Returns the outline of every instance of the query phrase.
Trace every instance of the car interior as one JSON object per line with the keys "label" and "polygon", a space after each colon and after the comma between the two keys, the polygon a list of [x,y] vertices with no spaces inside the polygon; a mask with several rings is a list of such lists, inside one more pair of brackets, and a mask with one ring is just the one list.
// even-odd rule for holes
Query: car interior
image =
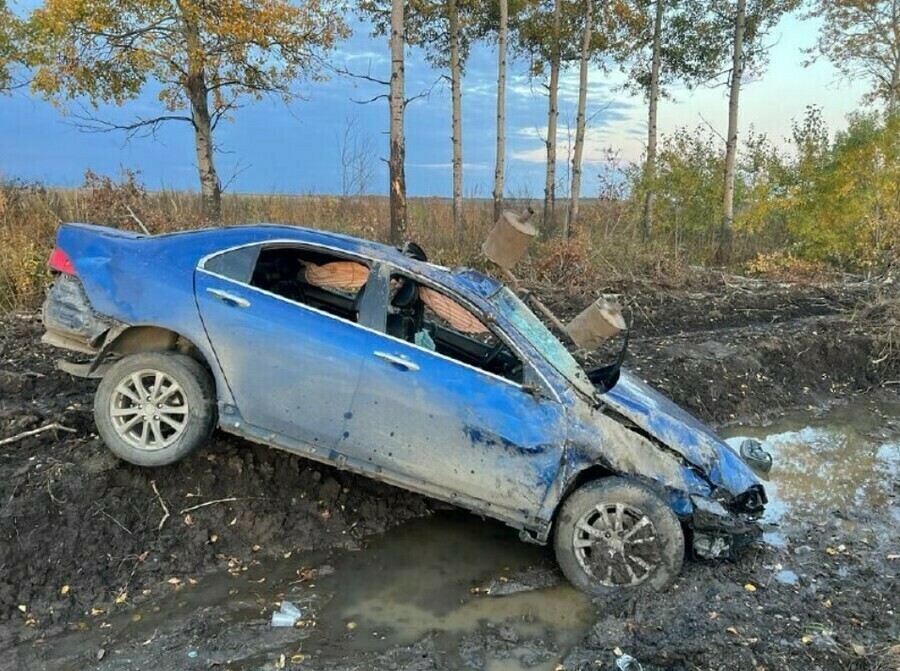
{"label": "car interior", "polygon": [[[431,288],[424,289],[412,278],[398,274],[392,277],[386,325],[387,335],[423,346],[456,360],[520,383],[522,379],[522,364],[508,346],[459,303]],[[347,260],[331,254],[291,247],[273,247],[261,249],[249,284],[253,286],[310,306],[351,322],[358,322],[369,269],[360,262]],[[411,255],[424,260],[424,253],[416,245]],[[426,304],[423,295],[430,298],[431,305]]]}
{"label": "car interior", "polygon": [[314,283],[309,280],[311,269],[320,269],[334,263],[351,264],[365,268],[364,276],[368,269],[360,262],[348,262],[333,255],[316,251],[274,247],[261,249],[250,283],[253,286],[310,306],[349,321],[356,322],[364,291],[364,284],[357,286],[348,283],[320,281]]}

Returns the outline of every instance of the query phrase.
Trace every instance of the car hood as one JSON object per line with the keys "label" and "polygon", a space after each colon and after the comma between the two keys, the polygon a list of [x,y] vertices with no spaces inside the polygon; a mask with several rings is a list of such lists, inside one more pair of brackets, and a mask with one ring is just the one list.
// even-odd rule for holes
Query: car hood
{"label": "car hood", "polygon": [[701,470],[712,485],[726,489],[732,496],[738,496],[752,487],[761,483],[754,473],[734,450],[723,441],[707,426],[631,373],[623,369],[615,386],[600,397],[605,405],[631,420],[640,428],[682,456],[687,462]]}

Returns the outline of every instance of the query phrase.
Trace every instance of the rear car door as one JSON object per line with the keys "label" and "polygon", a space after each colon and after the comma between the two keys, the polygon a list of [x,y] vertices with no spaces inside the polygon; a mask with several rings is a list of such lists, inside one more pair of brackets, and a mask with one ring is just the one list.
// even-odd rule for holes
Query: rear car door
{"label": "rear car door", "polygon": [[[241,417],[247,424],[305,442],[314,447],[333,449],[340,438],[360,375],[365,351],[360,335],[362,331],[351,321],[286,297],[292,294],[281,291],[279,282],[289,283],[292,278],[271,278],[265,287],[253,285],[260,273],[261,253],[266,256],[273,245],[252,245],[209,257],[198,266],[195,276],[195,292],[200,315]],[[291,249],[292,245],[281,245],[280,249]]]}
{"label": "rear car door", "polygon": [[[476,499],[475,507],[485,507],[494,515],[523,521],[536,513],[559,468],[566,427],[564,407],[549,393],[538,393],[517,382],[384,332],[366,334],[365,354],[360,382],[338,451],[365,459],[384,470],[396,472],[422,489],[450,499]],[[524,367],[519,378],[531,380],[528,361],[519,361]]]}

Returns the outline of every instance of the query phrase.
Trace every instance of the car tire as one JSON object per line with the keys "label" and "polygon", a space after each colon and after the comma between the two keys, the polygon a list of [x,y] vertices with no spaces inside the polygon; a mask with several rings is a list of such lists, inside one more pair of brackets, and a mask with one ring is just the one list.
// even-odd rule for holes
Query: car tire
{"label": "car tire", "polygon": [[557,561],[564,575],[578,589],[594,596],[609,595],[644,588],[661,589],[680,573],[685,553],[684,532],[676,515],[659,495],[644,485],[622,477],[608,477],[585,484],[572,493],[563,503],[555,521],[553,542]]}
{"label": "car tire", "polygon": [[189,455],[207,442],[216,424],[216,397],[214,383],[209,372],[200,362],[186,355],[170,352],[145,352],[128,356],[115,363],[104,375],[95,394],[94,407],[95,422],[100,436],[113,453],[123,460],[136,465],[153,467],[171,464]]}

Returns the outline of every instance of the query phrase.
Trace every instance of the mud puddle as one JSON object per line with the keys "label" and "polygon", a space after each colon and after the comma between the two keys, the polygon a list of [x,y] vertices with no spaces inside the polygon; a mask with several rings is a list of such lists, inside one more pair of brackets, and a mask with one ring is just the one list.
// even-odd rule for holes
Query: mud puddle
{"label": "mud puddle", "polygon": [[[446,512],[408,523],[373,540],[362,552],[300,553],[285,558],[232,565],[231,571],[208,574],[192,584],[187,579],[164,596],[150,600],[134,611],[92,624],[90,630],[71,632],[33,648],[41,669],[69,668],[77,660],[93,659],[98,668],[119,669],[146,662],[150,650],[168,650],[161,668],[206,668],[211,665],[226,665],[230,669],[271,669],[283,654],[289,668],[314,657],[319,663],[411,644],[432,632],[435,647],[452,667],[464,663],[459,651],[463,640],[490,628],[509,644],[500,655],[486,654],[482,668],[490,670],[551,669],[580,640],[593,621],[594,612],[588,599],[560,579],[548,549],[522,543],[513,529],[460,512]],[[283,598],[301,608],[304,617],[296,629],[270,627],[271,614]],[[536,650],[529,642],[541,641]]]}
{"label": "mud puddle", "polygon": [[840,520],[843,511],[887,508],[890,515],[900,522],[900,503],[894,497],[894,484],[900,476],[900,403],[875,402],[868,400],[857,400],[822,414],[798,413],[786,416],[765,427],[734,426],[722,431],[728,443],[736,449],[745,438],[759,439],[774,458],[772,470],[764,478],[769,501],[764,519],[769,526],[764,539],[779,547],[786,543],[792,523],[825,515]]}

